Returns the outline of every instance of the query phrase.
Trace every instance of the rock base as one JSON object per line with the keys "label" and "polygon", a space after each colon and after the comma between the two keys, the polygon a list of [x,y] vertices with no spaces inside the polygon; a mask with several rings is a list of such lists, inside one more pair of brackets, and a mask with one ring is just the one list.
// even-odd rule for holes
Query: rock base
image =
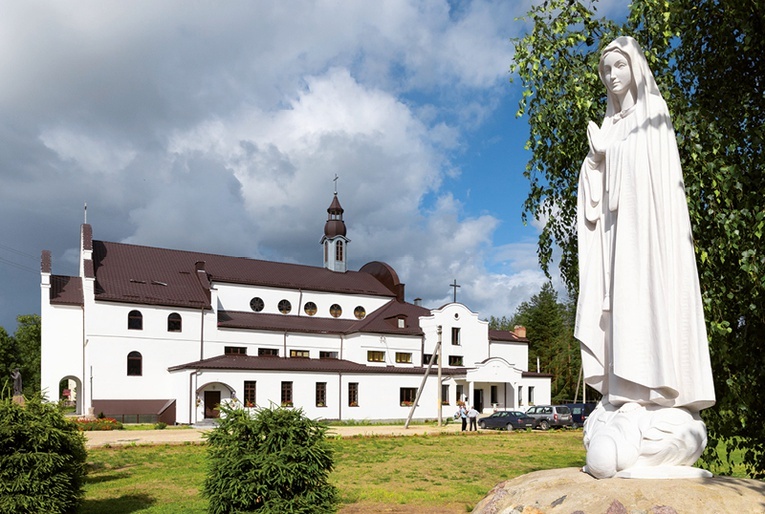
{"label": "rock base", "polygon": [[674,479],[629,479],[615,478],[598,480],[575,467],[534,472],[498,484],[473,510],[474,514],[658,514],[713,513],[718,514],[765,513],[765,482],[725,477]]}

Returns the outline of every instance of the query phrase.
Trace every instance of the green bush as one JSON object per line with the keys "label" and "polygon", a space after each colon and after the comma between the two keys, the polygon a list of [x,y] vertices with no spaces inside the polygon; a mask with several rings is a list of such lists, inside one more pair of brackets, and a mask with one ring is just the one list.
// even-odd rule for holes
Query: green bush
{"label": "green bush", "polygon": [[82,501],[87,457],[84,437],[70,421],[66,420],[58,406],[44,402],[39,396],[28,400],[24,406],[19,405],[8,398],[0,399],[0,512],[17,513],[74,513]]}
{"label": "green bush", "polygon": [[266,408],[253,411],[221,405],[220,425],[207,435],[209,467],[202,494],[209,499],[209,513],[222,514],[246,512],[323,514],[336,511],[337,489],[327,481],[333,466],[333,456],[326,438],[327,427],[306,417],[300,409]]}
{"label": "green bush", "polygon": [[162,430],[166,428],[167,427],[167,423],[163,422],[160,421],[155,424],[154,427],[157,430]]}

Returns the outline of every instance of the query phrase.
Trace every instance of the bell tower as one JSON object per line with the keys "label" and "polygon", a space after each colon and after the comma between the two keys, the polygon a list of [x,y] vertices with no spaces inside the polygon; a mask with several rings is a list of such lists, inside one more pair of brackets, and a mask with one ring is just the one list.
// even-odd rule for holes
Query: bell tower
{"label": "bell tower", "polygon": [[324,235],[321,240],[323,248],[323,257],[324,267],[332,271],[345,273],[347,270],[347,246],[350,241],[346,236],[346,228],[343,218],[343,209],[338,199],[336,186],[337,180],[337,176],[335,176],[335,190],[333,199],[328,209],[328,218],[325,224],[324,231]]}

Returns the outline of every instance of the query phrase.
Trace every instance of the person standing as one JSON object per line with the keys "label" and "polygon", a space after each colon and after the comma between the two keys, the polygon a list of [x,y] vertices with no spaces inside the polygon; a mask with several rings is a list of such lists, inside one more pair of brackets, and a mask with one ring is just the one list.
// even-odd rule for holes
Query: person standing
{"label": "person standing", "polygon": [[466,408],[464,404],[461,404],[459,407],[458,414],[462,424],[461,429],[463,431],[465,431],[467,427],[467,412]]}
{"label": "person standing", "polygon": [[473,405],[467,412],[467,416],[469,420],[470,426],[469,431],[477,431],[477,422],[478,412]]}

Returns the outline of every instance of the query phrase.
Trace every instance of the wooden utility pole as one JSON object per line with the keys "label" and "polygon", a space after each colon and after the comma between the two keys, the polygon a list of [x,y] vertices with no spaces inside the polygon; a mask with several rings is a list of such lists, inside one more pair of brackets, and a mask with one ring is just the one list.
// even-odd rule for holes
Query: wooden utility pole
{"label": "wooden utility pole", "polygon": [[420,398],[430,371],[436,359],[438,359],[439,373],[438,395],[439,401],[439,427],[441,422],[440,414],[441,414],[440,404],[441,390],[440,378],[441,372],[441,361],[440,357],[441,351],[441,339],[442,327],[440,324],[437,329],[439,335],[436,349],[432,355],[422,380],[415,399],[411,407],[410,412],[404,426],[405,429],[408,429],[410,423]]}

